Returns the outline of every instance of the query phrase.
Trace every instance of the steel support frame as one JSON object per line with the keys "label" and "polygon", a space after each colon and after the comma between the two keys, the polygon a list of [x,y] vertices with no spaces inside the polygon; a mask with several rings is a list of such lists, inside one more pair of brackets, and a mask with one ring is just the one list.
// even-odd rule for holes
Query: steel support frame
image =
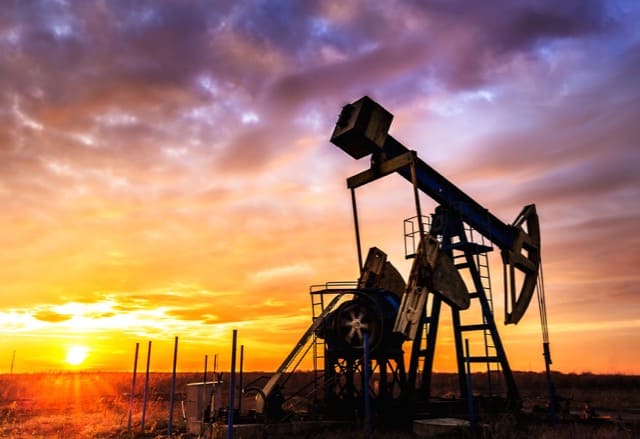
{"label": "steel support frame", "polygon": [[[328,352],[326,356],[324,380],[325,384],[324,395],[326,406],[335,417],[348,418],[356,418],[363,413],[364,403],[364,392],[369,392],[372,407],[378,419],[387,418],[388,421],[394,422],[393,417],[399,406],[398,402],[405,398],[406,394],[407,381],[402,352],[375,352],[370,354],[370,381],[365,383],[364,362],[363,357],[355,355],[342,355],[337,352]],[[371,379],[378,379],[377,390],[371,385]]]}
{"label": "steel support frame", "polygon": [[[463,250],[466,267],[469,271],[475,292],[480,303],[483,322],[487,326],[496,351],[497,362],[500,363],[507,390],[506,396],[510,405],[520,405],[520,397],[493,315],[482,282],[474,253],[467,248]],[[471,358],[465,358],[463,334],[460,318],[460,311],[452,308],[452,320],[459,378],[460,392],[461,396],[466,397],[467,391],[466,363]],[[450,257],[453,257],[453,251],[446,248],[451,246],[454,237],[458,238],[458,242],[469,243],[468,239],[464,230],[464,223],[454,214],[450,214],[447,219],[449,225],[448,230],[453,232],[443,234],[442,246],[444,250],[448,252]]]}
{"label": "steel support frame", "polygon": [[[447,205],[456,205],[456,211],[448,214],[446,220],[450,225],[449,230],[456,230],[442,235],[442,247],[452,258],[452,250],[446,250],[446,246],[451,244],[452,238],[456,237],[462,242],[469,242],[464,230],[464,224],[460,216],[471,217],[471,226],[475,227],[480,226],[482,234],[497,242],[501,247],[510,246],[514,238],[513,227],[505,225],[417,157],[416,151],[408,151],[389,135],[383,151],[389,157],[386,161],[383,156],[372,157],[372,168],[347,179],[347,186],[351,191],[353,213],[360,273],[362,269],[362,255],[355,189],[396,171],[412,183],[415,207],[421,237],[425,235],[419,193],[423,191],[437,201],[447,201]],[[442,301],[436,294],[428,293],[432,297],[431,310],[427,309],[430,301],[425,301],[425,308],[422,313],[422,322],[412,343],[405,396],[413,399],[417,397],[425,399],[431,397],[431,386],[438,327]],[[469,250],[465,250],[465,259],[472,276],[472,281],[480,302],[483,319],[486,323],[494,343],[507,388],[507,401],[513,405],[520,405],[520,396],[485,293],[474,256]],[[467,380],[466,365],[459,309],[451,308],[460,392],[462,398],[467,398]],[[417,382],[418,371],[422,357],[421,382]],[[423,346],[423,334],[427,333],[425,346]]]}

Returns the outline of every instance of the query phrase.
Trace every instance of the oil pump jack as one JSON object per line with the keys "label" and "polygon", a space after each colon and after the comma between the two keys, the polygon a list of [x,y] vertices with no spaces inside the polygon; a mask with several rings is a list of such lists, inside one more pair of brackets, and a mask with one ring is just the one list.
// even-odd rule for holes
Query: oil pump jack
{"label": "oil pump jack", "polygon": [[[330,141],[356,160],[371,155],[371,167],[347,179],[347,186],[351,192],[360,275],[358,282],[335,282],[311,287],[313,317],[311,325],[278,370],[259,392],[258,411],[268,414],[281,413],[282,398],[278,391],[287,372],[298,364],[302,355],[313,348],[316,383],[323,393],[321,404],[324,416],[347,418],[363,414],[363,402],[368,399],[380,422],[411,416],[428,404],[431,397],[432,374],[439,323],[444,305],[450,307],[460,399],[472,399],[470,371],[473,363],[487,364],[487,380],[502,376],[504,385],[504,402],[511,407],[518,407],[520,396],[494,319],[487,253],[495,246],[500,249],[504,270],[505,324],[518,324],[537,290],[541,314],[545,312],[543,291],[539,282],[540,264],[540,229],[535,204],[525,206],[512,224],[507,224],[496,217],[387,133],[394,116],[367,96],[342,108]],[[416,215],[405,221],[405,256],[414,260],[407,283],[381,250],[373,246],[363,263],[356,197],[356,189],[395,172],[411,183]],[[551,362],[545,316],[541,315],[543,326],[543,353],[548,375]],[[423,216],[420,198],[421,192],[433,199],[438,205],[430,216]],[[467,343],[472,334],[478,334],[484,345],[481,354],[472,354]],[[470,322],[462,317],[475,308],[477,321]],[[403,351],[406,342],[411,346],[407,365]]]}

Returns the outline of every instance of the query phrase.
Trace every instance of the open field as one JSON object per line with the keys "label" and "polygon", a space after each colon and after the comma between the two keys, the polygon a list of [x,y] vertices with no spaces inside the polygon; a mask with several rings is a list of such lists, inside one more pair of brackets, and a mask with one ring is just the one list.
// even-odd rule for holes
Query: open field
{"label": "open field", "polygon": [[[110,438],[129,437],[127,431],[131,381],[131,373],[77,372],[0,375],[0,438]],[[606,415],[623,421],[598,425],[579,422],[565,422],[553,427],[547,425],[523,426],[513,417],[500,418],[484,433],[490,437],[588,437],[597,438],[620,437],[640,437],[640,376],[611,376],[584,374],[553,374],[558,394],[567,399],[569,409],[574,419],[581,416],[586,402],[600,415]],[[137,381],[132,416],[132,429],[136,437],[156,437],[167,432],[171,375],[166,373],[152,373],[150,377],[145,429],[147,434],[140,433],[144,374],[139,374]],[[546,383],[543,375],[535,373],[517,373],[516,377],[527,409],[531,410],[537,405],[543,405],[546,397]],[[173,425],[176,432],[184,431],[185,425],[182,415],[181,402],[185,397],[184,391],[186,383],[203,380],[201,373],[180,373],[177,379]],[[437,374],[434,378],[434,394],[444,395],[457,387],[454,374]],[[249,383],[263,373],[245,374],[245,383]],[[292,379],[289,386],[294,387],[306,377],[301,374],[299,380]],[[393,437],[412,437],[407,432]],[[248,400],[242,403],[246,409],[250,406]],[[388,437],[380,432],[373,437]],[[357,438],[360,433],[353,433]]]}

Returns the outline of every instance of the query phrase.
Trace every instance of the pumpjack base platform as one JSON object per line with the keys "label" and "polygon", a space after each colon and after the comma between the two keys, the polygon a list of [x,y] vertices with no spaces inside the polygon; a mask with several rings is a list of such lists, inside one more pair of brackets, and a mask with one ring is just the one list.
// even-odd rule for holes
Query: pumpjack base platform
{"label": "pumpjack base platform", "polygon": [[469,421],[465,419],[453,418],[435,418],[433,419],[423,419],[413,421],[413,432],[417,437],[422,438],[447,437],[466,437],[470,434],[471,428]]}

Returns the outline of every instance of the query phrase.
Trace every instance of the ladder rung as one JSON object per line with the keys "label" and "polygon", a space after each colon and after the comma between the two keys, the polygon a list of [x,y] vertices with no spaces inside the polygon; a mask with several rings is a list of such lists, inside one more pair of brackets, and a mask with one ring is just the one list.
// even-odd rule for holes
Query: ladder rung
{"label": "ladder rung", "polygon": [[486,324],[472,324],[468,325],[462,325],[459,327],[460,331],[471,331],[484,330],[489,328],[490,327]]}
{"label": "ladder rung", "polygon": [[491,247],[467,241],[459,241],[459,242],[447,244],[442,246],[445,250],[453,249],[451,250],[459,250],[472,253],[470,254],[481,254],[486,253],[493,250]]}
{"label": "ladder rung", "polygon": [[469,294],[470,299],[477,298],[481,297],[479,292],[472,292],[470,293]]}
{"label": "ladder rung", "polygon": [[496,356],[487,356],[489,357],[481,356],[473,356],[471,357],[466,357],[466,361],[472,363],[488,363],[493,362],[498,363],[500,359]]}
{"label": "ladder rung", "polygon": [[455,268],[459,269],[462,268],[469,268],[469,264],[465,262],[463,263],[454,264]]}

